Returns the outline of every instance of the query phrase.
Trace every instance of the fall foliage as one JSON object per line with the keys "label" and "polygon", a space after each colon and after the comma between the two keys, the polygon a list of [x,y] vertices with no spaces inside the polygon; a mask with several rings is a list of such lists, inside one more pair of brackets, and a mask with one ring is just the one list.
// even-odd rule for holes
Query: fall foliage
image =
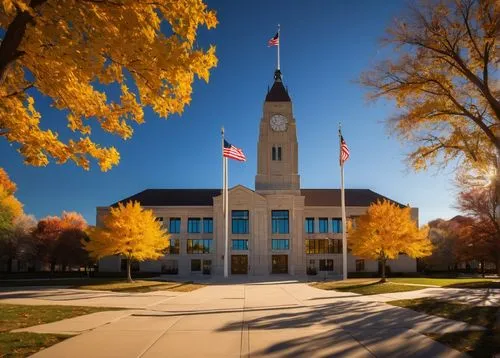
{"label": "fall foliage", "polygon": [[[128,139],[133,135],[133,126],[144,122],[144,107],[150,107],[161,117],[179,113],[190,103],[194,76],[209,81],[209,71],[218,63],[213,45],[204,51],[196,42],[198,28],[203,25],[209,29],[216,26],[217,20],[214,12],[207,9],[202,0],[161,0],[150,2],[131,0],[100,1],[96,0],[0,0],[0,134],[10,142],[17,143],[26,163],[37,166],[47,165],[51,159],[60,164],[71,161],[86,169],[90,167],[90,159],[95,159],[104,172],[119,162],[119,152],[113,147],[103,147],[92,140],[92,130],[99,126],[104,131]],[[51,99],[51,106],[65,113],[72,136],[66,140],[50,127],[49,118],[44,122],[35,102],[35,92]],[[119,91],[119,96],[112,96],[112,91]]]}
{"label": "fall foliage", "polygon": [[400,110],[399,115],[389,121],[390,126],[404,142],[416,145],[409,154],[409,161],[415,169],[425,169],[429,164],[444,165],[457,158],[464,159],[464,163],[471,167],[484,169],[496,165],[496,149],[500,151],[500,143],[494,127],[500,125],[500,94],[498,84],[498,54],[497,43],[500,33],[500,13],[497,0],[432,0],[419,2],[410,8],[408,14],[397,19],[387,32],[385,42],[394,48],[395,56],[378,64],[370,71],[361,76],[360,82],[371,90],[370,98],[383,97],[395,101]]}
{"label": "fall foliage", "polygon": [[11,181],[6,172],[0,167],[0,232],[4,230],[9,230],[13,226],[15,218],[21,216],[23,213],[23,205],[19,201],[14,195],[16,188],[15,183]]}
{"label": "fall foliage", "polygon": [[396,204],[387,200],[370,205],[370,206],[365,214],[357,218],[355,227],[349,227],[348,245],[351,250],[353,255],[368,259],[378,260],[382,266],[382,281],[385,281],[385,268],[387,260],[397,258],[399,254],[403,253],[414,258],[422,257],[430,255],[432,251],[432,245],[428,237],[428,228],[425,227],[419,230],[414,220],[411,217],[411,209],[408,207],[401,208]]}
{"label": "fall foliage", "polygon": [[97,227],[89,230],[90,241],[85,243],[85,247],[89,252],[91,256],[97,259],[104,256],[119,255],[126,257],[127,261],[127,276],[129,281],[132,281],[130,269],[132,260],[142,261],[148,259],[157,259],[161,257],[169,246],[168,236],[162,228],[162,224],[156,220],[155,216],[151,210],[144,210],[138,202],[128,202],[125,204],[119,203],[118,207],[111,207],[108,215],[104,218],[102,227]]}

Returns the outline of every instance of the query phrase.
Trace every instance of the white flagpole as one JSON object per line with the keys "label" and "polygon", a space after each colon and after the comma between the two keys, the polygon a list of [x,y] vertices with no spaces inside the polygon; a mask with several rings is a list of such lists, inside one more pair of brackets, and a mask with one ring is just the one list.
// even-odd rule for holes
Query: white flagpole
{"label": "white flagpole", "polygon": [[341,200],[342,222],[342,252],[343,260],[342,258],[343,268],[342,270],[343,274],[343,280],[347,280],[347,250],[346,227],[346,214],[345,201],[344,178],[344,162],[340,159],[342,151],[341,136],[341,126],[339,122],[339,147],[340,151],[339,154],[339,158],[341,170]]}
{"label": "white flagpole", "polygon": [[280,30],[280,26],[278,23],[278,38],[277,55],[277,70],[280,70],[280,47],[281,39]]}
{"label": "white flagpole", "polygon": [[[225,242],[224,265],[224,277],[228,277],[227,258],[227,251],[226,228],[227,224],[226,215],[226,179],[227,161],[223,154],[222,156],[223,175],[222,196],[223,211],[224,221],[224,234]],[[221,130],[222,138],[222,153],[224,150],[224,128],[223,126]]]}
{"label": "white flagpole", "polygon": [[228,258],[229,254],[228,241],[228,158],[224,156],[225,164],[225,204],[224,202],[225,210],[224,208],[225,214],[225,249],[224,260],[225,270],[224,274],[226,278],[227,278],[229,274],[228,271]]}

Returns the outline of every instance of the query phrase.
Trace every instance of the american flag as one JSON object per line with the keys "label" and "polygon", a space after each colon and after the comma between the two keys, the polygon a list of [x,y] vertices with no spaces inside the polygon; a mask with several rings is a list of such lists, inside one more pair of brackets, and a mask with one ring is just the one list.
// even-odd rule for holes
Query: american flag
{"label": "american flag", "polygon": [[268,47],[274,46],[278,46],[279,44],[279,32],[277,32],[275,36],[268,41]]}
{"label": "american flag", "polygon": [[350,154],[349,149],[342,135],[340,135],[340,165],[343,165],[345,161],[349,158]]}
{"label": "american flag", "polygon": [[225,140],[224,141],[223,156],[229,158],[244,162],[245,160],[246,162],[246,157],[241,149],[238,148],[234,146]]}

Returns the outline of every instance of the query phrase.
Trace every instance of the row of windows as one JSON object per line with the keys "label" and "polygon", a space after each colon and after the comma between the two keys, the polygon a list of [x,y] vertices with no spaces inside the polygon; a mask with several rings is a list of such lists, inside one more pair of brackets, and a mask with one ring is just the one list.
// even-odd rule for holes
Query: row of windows
{"label": "row of windows", "polygon": [[[342,218],[331,218],[331,225],[332,233],[342,233]],[[305,218],[305,232],[309,234],[315,233],[315,218]],[[328,218],[318,218],[319,226],[319,233],[329,233],[329,222]]]}
{"label": "row of windows", "polygon": [[305,247],[306,254],[315,254],[342,253],[342,240],[334,239],[316,239],[312,240],[305,240],[305,244],[306,248]]}
{"label": "row of windows", "polygon": [[[203,226],[203,233],[213,233],[213,218],[188,218],[188,233],[201,233],[202,224]],[[169,233],[174,233],[172,234],[180,233],[181,223],[181,218],[169,218]],[[156,218],[160,221],[163,221],[163,218]]]}
{"label": "row of windows", "polygon": [[190,254],[202,254],[209,253],[211,252],[212,244],[213,239],[196,239],[194,240],[187,240],[187,253]]}
{"label": "row of windows", "polygon": [[[334,264],[333,259],[320,259],[319,262],[319,271],[334,271]],[[315,264],[315,260],[310,260],[309,263],[310,267],[315,268],[316,266]]]}

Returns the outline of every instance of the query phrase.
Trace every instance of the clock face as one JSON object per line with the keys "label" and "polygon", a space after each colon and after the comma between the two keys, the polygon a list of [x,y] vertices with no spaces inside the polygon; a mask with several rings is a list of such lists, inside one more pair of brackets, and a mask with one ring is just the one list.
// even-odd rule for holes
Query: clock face
{"label": "clock face", "polygon": [[284,116],[280,114],[277,114],[272,116],[270,122],[271,128],[275,131],[284,131],[287,129],[288,119]]}

